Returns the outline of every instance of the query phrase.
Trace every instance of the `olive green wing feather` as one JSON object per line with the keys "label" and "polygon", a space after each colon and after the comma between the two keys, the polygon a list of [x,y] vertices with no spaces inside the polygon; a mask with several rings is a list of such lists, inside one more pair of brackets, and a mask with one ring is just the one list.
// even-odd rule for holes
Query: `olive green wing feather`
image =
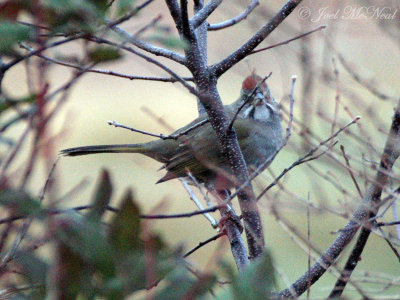
{"label": "olive green wing feather", "polygon": [[[223,154],[215,133],[210,124],[209,123],[203,125],[178,139],[180,150],[164,165],[168,172],[158,183],[179,177],[183,177],[187,175],[187,171],[189,171],[197,178],[201,181],[205,180],[211,173],[225,172],[230,173],[229,163]],[[234,127],[238,137],[239,143],[241,145],[241,141],[245,141],[250,132],[249,127],[246,120],[239,119],[235,121]]]}

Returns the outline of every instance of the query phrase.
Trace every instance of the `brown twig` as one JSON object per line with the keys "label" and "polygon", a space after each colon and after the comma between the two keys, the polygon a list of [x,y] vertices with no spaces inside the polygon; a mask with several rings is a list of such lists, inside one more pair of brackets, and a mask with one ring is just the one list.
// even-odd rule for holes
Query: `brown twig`
{"label": "brown twig", "polygon": [[350,176],[351,177],[354,184],[361,198],[363,198],[363,195],[356,179],[352,170],[349,159],[346,154],[345,151],[345,149],[343,145],[340,145],[340,148],[346,163],[348,172],[349,172]]}
{"label": "brown twig", "polygon": [[206,240],[202,242],[201,242],[195,247],[189,251],[185,254],[182,256],[185,258],[192,254],[199,249],[211,242],[216,240],[225,235],[225,233],[223,232],[221,232]]}
{"label": "brown twig", "polygon": [[205,119],[200,121],[192,126],[186,129],[175,134],[168,135],[160,134],[155,134],[141,130],[130,127],[119,123],[115,121],[107,121],[107,125],[113,126],[117,128],[121,128],[146,135],[159,138],[165,140],[171,139],[176,140],[180,137],[183,136],[187,134],[191,131],[205,124],[210,121],[207,119]]}
{"label": "brown twig", "polygon": [[[334,262],[353,238],[360,227],[372,217],[376,214],[375,210],[379,204],[382,191],[389,179],[388,173],[392,168],[399,155],[400,151],[400,102],[399,100],[394,115],[390,131],[382,156],[380,166],[375,177],[375,181],[371,183],[367,193],[364,194],[363,200],[344,229],[316,263],[312,266],[311,271],[312,277],[310,282],[315,283],[325,272],[330,265]],[[278,296],[285,297],[300,296],[306,289],[308,285],[308,272],[307,272],[288,288],[280,292]],[[362,250],[358,248],[354,248],[355,253],[350,255],[351,259],[349,257],[348,263],[355,267],[359,260]],[[369,233],[365,232],[358,240],[356,245],[361,245],[366,243]],[[343,278],[350,278],[351,270],[344,269]],[[334,291],[335,295],[340,296],[348,281],[342,285],[341,291]],[[293,290],[297,292],[294,296],[292,293]]]}
{"label": "brown twig", "polygon": [[209,24],[207,29],[210,31],[214,31],[224,29],[233,26],[246,19],[251,13],[259,4],[259,0],[252,0],[251,2],[246,8],[243,12],[231,19],[215,24]]}
{"label": "brown twig", "polygon": [[[319,144],[304,155],[298,159],[288,167],[284,169],[280,175],[270,184],[261,192],[257,198],[258,201],[269,189],[270,189],[277,184],[278,181],[288,172],[295,167],[306,162],[317,159],[318,158],[323,154],[327,151],[325,151],[320,154],[316,156],[313,156],[316,151],[326,144],[332,140],[348,127],[356,123],[360,118],[361,117],[356,117],[355,119],[341,128],[332,135],[323,141],[319,143]],[[334,146],[332,144],[328,149]]]}
{"label": "brown twig", "polygon": [[313,33],[321,30],[326,28],[327,27],[326,25],[322,25],[315,29],[305,33],[292,38],[282,42],[259,49],[255,50],[252,51],[249,55],[255,54],[260,52],[268,50],[282,45],[288,44],[291,42],[296,40],[307,36]]}

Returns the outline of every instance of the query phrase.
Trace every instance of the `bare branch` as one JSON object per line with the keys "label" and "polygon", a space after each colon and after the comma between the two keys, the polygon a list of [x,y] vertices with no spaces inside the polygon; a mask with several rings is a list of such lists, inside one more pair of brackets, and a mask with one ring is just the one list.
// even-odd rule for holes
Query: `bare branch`
{"label": "bare branch", "polygon": [[117,128],[121,128],[129,130],[135,132],[150,136],[155,137],[161,138],[161,135],[159,135],[151,133],[137,129],[123,125],[115,121],[107,121],[107,124],[111,126],[113,126]]}
{"label": "bare branch", "polygon": [[313,33],[321,30],[326,28],[327,27],[326,25],[322,25],[315,29],[287,40],[273,45],[252,51],[249,55],[256,54],[256,53],[268,50],[282,45],[288,44],[291,42],[309,35]]}
{"label": "bare branch", "polygon": [[213,31],[223,29],[234,25],[238,23],[247,18],[254,9],[259,5],[259,1],[257,0],[252,0],[251,2],[242,13],[233,18],[223,22],[215,24],[211,24],[207,27],[209,31]]}
{"label": "bare branch", "polygon": [[182,32],[182,24],[181,17],[180,8],[178,4],[177,0],[165,0],[166,3],[172,17],[175,23],[177,29],[180,35]]}
{"label": "bare branch", "polygon": [[350,164],[349,158],[347,156],[345,152],[345,149],[343,145],[341,145],[340,148],[342,152],[344,158],[347,166],[347,170],[349,171],[350,177],[351,177],[354,184],[361,198],[363,198],[363,195],[355,177],[351,167]]}
{"label": "bare branch", "polygon": [[225,233],[221,232],[206,240],[202,242],[201,242],[195,247],[189,251],[185,254],[182,256],[185,258],[192,254],[199,249],[211,242],[216,240],[225,235]]}
{"label": "bare branch", "polygon": [[[379,205],[381,195],[383,188],[387,183],[389,179],[388,173],[392,168],[400,153],[400,102],[399,100],[394,115],[390,131],[382,156],[380,166],[375,177],[375,181],[371,183],[367,193],[364,194],[363,200],[352,216],[350,220],[331,245],[320,258],[312,267],[310,273],[312,277],[311,282],[312,284],[319,279],[338,257],[353,238],[360,227],[372,217],[376,214],[376,210]],[[280,292],[278,296],[285,297],[296,297],[300,295],[307,289],[309,280],[308,271],[288,288]],[[361,244],[368,238],[369,233],[359,237],[357,244]],[[352,263],[356,266],[360,257],[356,255],[351,255],[352,259]],[[290,291],[296,291],[295,295]]]}
{"label": "bare branch", "polygon": [[186,59],[181,55],[173,51],[164,48],[158,47],[155,46],[135,38],[133,35],[129,34],[129,33],[118,26],[114,25],[109,25],[112,30],[121,36],[124,40],[137,47],[145,51],[155,55],[165,57],[174,61],[180,64],[185,65],[186,63]]}
{"label": "bare branch", "polygon": [[[235,213],[232,208],[228,208],[228,205],[223,205],[219,210],[221,217],[222,226],[223,231],[228,237],[230,244],[233,257],[238,268],[239,272],[243,272],[249,264],[249,259],[245,245],[241,236],[243,229],[238,223],[239,217]],[[222,191],[218,192],[211,191],[215,196],[219,205],[221,205],[228,202],[230,198],[226,191]],[[253,232],[250,233],[256,236],[251,236],[251,239],[255,239],[258,244],[260,242],[257,239],[258,235]],[[248,244],[249,242],[249,233],[247,233]]]}
{"label": "bare branch", "polygon": [[210,121],[207,119],[203,119],[205,120],[200,121],[192,126],[183,131],[177,132],[179,133],[169,135],[159,134],[159,135],[144,131],[137,129],[124,125],[121,124],[115,121],[107,121],[107,125],[113,126],[117,128],[121,128],[146,135],[157,137],[164,140],[170,139],[177,140],[178,138],[187,134],[191,131],[205,124]]}
{"label": "bare branch", "polygon": [[126,46],[123,44],[118,44],[103,38],[95,37],[90,37],[88,39],[94,42],[101,43],[99,44],[104,43],[118,48],[123,49],[140,57],[148,62],[157,66],[165,71],[180,82],[188,91],[196,96],[200,96],[199,95],[195,88],[190,85],[181,77],[169,68],[163,64],[152,58],[133,49],[133,48]]}
{"label": "bare branch", "polygon": [[272,20],[265,25],[254,35],[244,44],[240,47],[234,52],[226,58],[220,62],[211,66],[215,75],[215,76],[219,77],[223,74],[233,66],[246,57],[282,22],[297,6],[302,0],[289,0],[281,9],[272,19]]}
{"label": "bare branch", "polygon": [[114,21],[109,23],[109,26],[114,26],[122,23],[130,19],[136,15],[144,8],[148,5],[152,3],[155,0],[148,0],[136,7],[130,12],[126,14],[117,20]]}
{"label": "bare branch", "polygon": [[78,35],[72,36],[50,44],[46,45],[28,53],[25,55],[17,58],[6,64],[1,64],[0,67],[0,74],[2,74],[12,67],[20,62],[25,60],[42,52],[48,49],[53,48],[72,41],[75,40],[82,38],[85,35],[82,34]]}
{"label": "bare branch", "polygon": [[[204,208],[191,189],[185,179],[180,179],[181,182],[183,186],[189,195],[190,198],[200,210],[204,210]],[[210,222],[213,228],[217,228],[218,226],[218,222],[208,213],[203,213],[204,217]],[[200,189],[201,189],[200,184],[199,185],[197,181],[195,181],[196,186]],[[194,179],[196,179],[192,176],[190,176],[192,181]]]}
{"label": "bare branch", "polygon": [[344,57],[339,53],[338,52],[338,57],[343,66],[346,70],[351,76],[354,80],[363,86],[368,90],[374,95],[382,100],[395,100],[395,98],[385,94],[377,89],[374,85],[372,81],[368,81],[364,79],[357,73],[356,68],[346,61]]}
{"label": "bare branch", "polygon": [[313,155],[316,151],[340,134],[343,131],[350,126],[356,123],[360,118],[361,117],[356,117],[355,119],[341,128],[328,138],[323,141],[304,155],[298,159],[288,167],[284,169],[280,175],[270,184],[261,192],[257,198],[258,201],[270,188],[271,188],[276,185],[279,180],[288,172],[295,167],[303,163],[308,162],[311,160],[317,159],[320,156],[325,152],[321,153],[320,155],[314,156]]}
{"label": "bare branch", "polygon": [[199,11],[198,11],[190,21],[191,26],[195,29],[203,23],[218,7],[222,2],[222,0],[211,0]]}
{"label": "bare branch", "polygon": [[[87,67],[71,63],[57,59],[41,54],[36,54],[36,56],[58,65],[69,67],[82,71],[91,73],[95,73],[123,78],[131,80],[143,80],[150,81],[169,82],[174,83],[178,81],[176,78],[170,77],[165,77],[143,76],[125,74],[118,72],[107,70],[88,68]],[[34,51],[31,47],[21,44],[21,48],[22,47],[30,51]],[[193,81],[193,77],[181,77],[186,81]]]}
{"label": "bare branch", "polygon": [[190,23],[188,13],[188,6],[187,8],[188,1],[186,0],[181,0],[180,3],[181,18],[182,26],[182,34],[184,38],[192,44],[192,39],[193,41],[194,36]]}
{"label": "bare branch", "polygon": [[141,35],[148,30],[153,27],[162,19],[162,15],[160,14],[158,15],[152,19],[149,23],[142,27],[133,34],[133,37],[137,39],[138,39],[140,35]]}

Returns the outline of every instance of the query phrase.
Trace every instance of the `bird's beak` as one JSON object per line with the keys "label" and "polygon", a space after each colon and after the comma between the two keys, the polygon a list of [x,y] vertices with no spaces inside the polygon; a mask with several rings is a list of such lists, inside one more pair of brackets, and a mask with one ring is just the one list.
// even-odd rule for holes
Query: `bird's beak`
{"label": "bird's beak", "polygon": [[261,106],[266,104],[265,101],[265,99],[263,94],[260,90],[260,92],[257,92],[254,98],[254,106]]}

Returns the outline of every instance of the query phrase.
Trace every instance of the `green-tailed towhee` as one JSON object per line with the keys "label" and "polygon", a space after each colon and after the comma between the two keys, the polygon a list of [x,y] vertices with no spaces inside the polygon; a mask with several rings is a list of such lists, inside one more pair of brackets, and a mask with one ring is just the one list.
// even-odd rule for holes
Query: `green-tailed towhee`
{"label": "green-tailed towhee", "polygon": [[[146,143],[138,144],[104,145],[87,146],[67,149],[61,151],[62,155],[73,156],[100,153],[140,153],[163,163],[167,173],[157,183],[180,177],[186,177],[188,170],[199,181],[218,190],[226,189],[232,187],[233,177],[230,166],[219,145],[216,135],[209,122],[196,127],[196,124],[205,120],[207,116],[202,114],[201,116],[172,134],[175,135],[188,130],[188,128],[195,128],[176,139],[160,139]],[[266,84],[259,85],[261,78],[254,74],[243,80],[241,94],[238,100],[231,104],[223,107],[229,119],[233,117],[241,105],[246,101],[245,105],[240,111],[233,125],[245,160],[250,172],[254,170],[271,157],[282,144],[282,130],[279,106],[272,97]]]}

